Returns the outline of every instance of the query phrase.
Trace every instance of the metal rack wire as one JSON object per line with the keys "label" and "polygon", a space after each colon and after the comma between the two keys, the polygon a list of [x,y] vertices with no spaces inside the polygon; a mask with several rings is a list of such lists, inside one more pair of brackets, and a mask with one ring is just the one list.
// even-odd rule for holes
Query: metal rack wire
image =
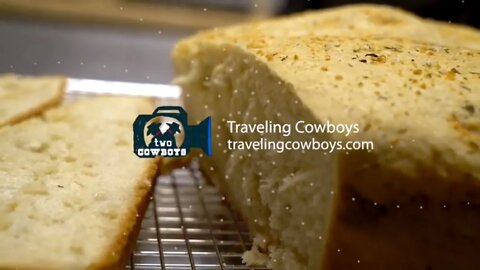
{"label": "metal rack wire", "polygon": [[246,223],[236,215],[216,188],[207,182],[198,168],[198,164],[194,162],[188,167],[175,170],[169,176],[162,176],[158,179],[154,194],[142,223],[135,250],[131,256],[130,264],[125,269],[173,269],[177,270],[190,269],[206,270],[210,269],[235,270],[246,269],[268,269],[266,268],[253,268],[243,265],[241,257],[243,252],[251,247],[251,237]]}
{"label": "metal rack wire", "polygon": [[[130,258],[130,262],[125,269],[136,270],[184,270],[188,269],[209,270],[269,270],[264,267],[248,267],[242,263],[242,253],[251,248],[251,237],[247,225],[231,208],[216,188],[208,183],[199,169],[198,162],[194,160],[189,166],[175,170],[169,175],[159,177],[153,195],[142,222],[135,249]],[[70,84],[65,101],[71,101],[83,96],[93,96],[101,94],[120,95],[129,94],[119,90],[119,82],[96,81],[86,80],[70,79]],[[156,90],[146,94],[155,94],[157,105],[167,105],[178,104],[178,99],[172,97],[172,86],[164,86],[158,85]],[[139,89],[145,90],[145,86],[130,85],[126,88],[136,89],[136,95]]]}

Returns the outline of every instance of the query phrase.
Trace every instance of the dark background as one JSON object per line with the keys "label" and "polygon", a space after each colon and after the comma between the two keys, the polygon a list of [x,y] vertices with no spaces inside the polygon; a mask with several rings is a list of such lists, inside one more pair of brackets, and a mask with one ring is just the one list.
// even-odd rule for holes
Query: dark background
{"label": "dark background", "polygon": [[423,17],[432,18],[439,20],[448,21],[466,24],[480,28],[480,0],[408,0],[366,1],[332,0],[289,0],[283,12],[284,13],[291,13],[307,9],[317,9],[355,3],[367,3],[386,4],[400,7],[404,9],[415,13]]}

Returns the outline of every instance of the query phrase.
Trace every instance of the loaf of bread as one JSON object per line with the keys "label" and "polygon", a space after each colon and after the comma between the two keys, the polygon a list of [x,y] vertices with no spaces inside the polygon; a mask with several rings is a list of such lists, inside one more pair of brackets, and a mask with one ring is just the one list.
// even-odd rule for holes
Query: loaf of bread
{"label": "loaf of bread", "polygon": [[132,151],[132,123],[139,114],[153,111],[153,103],[147,98],[97,97],[73,102],[48,111],[42,117],[30,119],[16,125],[0,128],[0,227],[0,269],[60,269],[121,269],[130,255],[129,244],[136,236],[139,224],[149,198],[157,166],[157,159],[138,159]]}
{"label": "loaf of bread", "polygon": [[[376,39],[388,38],[405,39],[449,46],[464,47],[475,49],[480,49],[480,34],[476,29],[466,26],[446,23],[420,18],[400,9],[387,6],[362,4],[337,7],[320,11],[307,12],[258,22],[248,23],[226,28],[220,28],[215,31],[207,31],[203,36],[213,35],[232,40],[241,40],[254,39],[258,42],[264,36],[278,37],[289,36],[328,36],[361,37]],[[248,43],[249,47],[253,48],[260,44]]]}
{"label": "loaf of bread", "polygon": [[[172,53],[176,68],[176,81],[184,88],[183,99],[193,122],[210,115],[213,120],[213,157],[201,159],[204,170],[249,223],[255,234],[255,246],[243,256],[248,264],[266,264],[275,270],[350,269],[480,269],[478,254],[480,247],[480,172],[480,58],[478,31],[460,26],[452,26],[425,20],[394,8],[361,5],[346,7],[204,32],[180,42]],[[287,140],[306,141],[312,138],[327,142],[371,141],[375,149],[350,151],[341,150],[329,152],[315,150],[278,152],[271,150],[230,150],[226,141],[281,141],[286,139],[281,133],[232,133],[226,121],[249,124],[271,122],[282,124],[293,124],[300,120],[310,123],[357,124],[361,131],[348,137],[337,133],[292,133]]]}
{"label": "loaf of bread", "polygon": [[40,113],[47,109],[60,103],[63,97],[65,90],[66,81],[65,77],[55,76],[31,77],[27,76],[20,76],[11,74],[0,75],[0,127],[5,125],[14,124]]}

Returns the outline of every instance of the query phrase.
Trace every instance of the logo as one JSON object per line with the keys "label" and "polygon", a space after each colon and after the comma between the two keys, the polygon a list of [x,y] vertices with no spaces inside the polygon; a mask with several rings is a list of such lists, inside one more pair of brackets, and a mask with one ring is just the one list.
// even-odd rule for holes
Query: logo
{"label": "logo", "polygon": [[134,152],[138,157],[145,158],[153,158],[158,156],[167,157],[183,157],[190,153],[191,148],[197,148],[201,149],[210,157],[212,153],[211,134],[211,118],[207,117],[199,125],[188,125],[188,117],[187,113],[182,107],[176,106],[160,106],[150,115],[139,115],[133,123],[134,139]]}

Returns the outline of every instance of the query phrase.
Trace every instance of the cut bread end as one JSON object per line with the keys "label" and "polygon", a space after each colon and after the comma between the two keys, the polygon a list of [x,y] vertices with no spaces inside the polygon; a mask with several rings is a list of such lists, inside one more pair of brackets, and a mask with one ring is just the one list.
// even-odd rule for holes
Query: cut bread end
{"label": "cut bread end", "polygon": [[0,127],[2,126],[15,124],[31,117],[43,113],[44,111],[57,105],[62,101],[64,95],[67,82],[66,78],[62,76],[43,76],[39,77],[23,76],[12,74],[4,74],[0,76]]}

